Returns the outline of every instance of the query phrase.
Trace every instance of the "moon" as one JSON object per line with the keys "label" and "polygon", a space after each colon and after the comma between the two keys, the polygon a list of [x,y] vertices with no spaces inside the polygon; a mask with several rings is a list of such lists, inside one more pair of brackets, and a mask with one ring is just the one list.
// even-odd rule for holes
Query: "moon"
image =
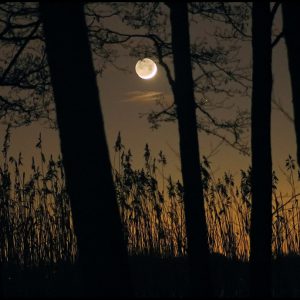
{"label": "moon", "polygon": [[157,67],[155,63],[155,62],[148,58],[143,58],[145,59],[140,60],[136,63],[135,70],[138,76],[143,79],[150,79],[154,77],[156,75],[157,71]]}

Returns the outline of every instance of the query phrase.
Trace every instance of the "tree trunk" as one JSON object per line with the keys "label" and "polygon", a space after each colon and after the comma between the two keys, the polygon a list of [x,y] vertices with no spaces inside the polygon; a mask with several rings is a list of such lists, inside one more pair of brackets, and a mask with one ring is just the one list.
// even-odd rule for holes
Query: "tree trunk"
{"label": "tree trunk", "polygon": [[127,296],[131,294],[131,288],[126,248],[123,235],[117,203],[103,121],[95,75],[82,2],[40,2],[40,9],[44,27],[47,53],[56,107],[63,163],[65,169],[67,189],[70,197],[75,231],[77,236],[79,255],[79,262],[82,278],[84,296]]}
{"label": "tree trunk", "polygon": [[250,289],[251,296],[258,297],[271,296],[271,262],[272,252],[271,248],[272,228],[272,169],[271,146],[271,106],[272,78],[271,61],[272,57],[271,40],[271,25],[270,2],[253,2],[252,19],[252,37],[253,59],[253,73],[252,112],[251,141],[252,153],[252,172],[251,176],[252,184],[252,202],[251,221],[250,242],[251,246],[250,251],[251,282]]}
{"label": "tree trunk", "polygon": [[300,44],[298,35],[300,26],[299,11],[299,3],[286,2],[282,2],[283,26],[283,30],[287,49],[292,91],[294,115],[294,122],[296,135],[297,149],[297,160],[300,168],[300,55]]}
{"label": "tree trunk", "polygon": [[192,291],[192,296],[212,296],[211,282],[209,268],[209,256],[208,239],[204,206],[204,199],[201,175],[199,147],[197,131],[194,92],[194,84],[192,74],[190,48],[189,25],[188,18],[187,3],[172,2],[168,2],[170,10],[170,17],[172,33],[172,43],[174,67],[175,75],[174,96],[177,112],[179,132],[180,150],[181,165],[184,190],[184,205],[186,221],[186,226],[191,285]]}

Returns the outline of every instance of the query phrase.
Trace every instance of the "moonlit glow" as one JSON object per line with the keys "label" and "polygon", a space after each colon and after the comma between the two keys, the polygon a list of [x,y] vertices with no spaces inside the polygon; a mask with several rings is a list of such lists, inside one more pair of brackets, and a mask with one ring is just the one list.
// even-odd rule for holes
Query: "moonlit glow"
{"label": "moonlit glow", "polygon": [[153,78],[156,74],[157,72],[157,68],[156,64],[152,60],[148,58],[144,58],[144,59],[138,61],[135,67],[136,72],[139,77],[143,79],[149,79]]}

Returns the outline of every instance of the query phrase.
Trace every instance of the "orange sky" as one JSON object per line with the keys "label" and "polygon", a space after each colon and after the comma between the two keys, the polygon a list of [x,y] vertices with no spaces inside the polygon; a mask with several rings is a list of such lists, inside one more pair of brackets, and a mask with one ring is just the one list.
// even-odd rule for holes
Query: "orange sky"
{"label": "orange sky", "polygon": [[[173,178],[180,178],[180,163],[177,156],[173,151],[178,152],[178,141],[177,124],[164,124],[157,130],[151,130],[146,118],[140,118],[138,114],[148,112],[155,107],[154,96],[159,93],[163,93],[168,102],[172,100],[171,92],[164,72],[159,65],[156,77],[150,80],[143,80],[136,75],[134,69],[137,59],[130,57],[125,53],[116,63],[122,66],[127,66],[130,72],[122,72],[110,66],[98,81],[100,90],[101,103],[104,116],[108,145],[113,159],[113,146],[119,130],[121,132],[124,144],[132,150],[134,163],[138,167],[142,166],[144,145],[148,143],[153,154],[157,155],[161,149],[166,155],[168,163],[166,173],[172,175]],[[39,133],[42,132],[45,152],[49,156],[51,152],[55,157],[59,152],[58,132],[44,128],[37,122],[28,127],[16,129],[12,132],[12,140],[11,153],[16,156],[21,150],[25,163],[31,164],[31,156],[35,154],[35,146]],[[272,117],[272,144],[273,166],[280,177],[281,173],[279,167],[284,168],[284,161],[290,153],[295,158],[296,156],[295,135],[293,125],[282,113],[273,108]],[[273,93],[274,100],[281,102],[285,110],[292,116],[291,95],[289,76],[287,66],[286,52],[284,40],[281,40],[273,51],[273,76],[274,80]],[[225,171],[230,171],[238,178],[240,168],[246,169],[250,162],[250,158],[242,156],[228,146],[223,146],[211,159],[213,163],[213,169],[217,178]],[[200,148],[201,155],[207,155],[217,143],[217,139],[199,133]],[[247,61],[251,61],[251,43],[247,44],[241,57]],[[194,37],[200,32],[200,24],[193,24],[191,31]],[[280,180],[280,188],[285,194],[287,185],[285,180]],[[251,99],[243,100],[242,106],[250,109]],[[280,29],[281,23],[280,16],[276,21],[276,26]],[[1,144],[3,139],[3,125],[1,127]]]}

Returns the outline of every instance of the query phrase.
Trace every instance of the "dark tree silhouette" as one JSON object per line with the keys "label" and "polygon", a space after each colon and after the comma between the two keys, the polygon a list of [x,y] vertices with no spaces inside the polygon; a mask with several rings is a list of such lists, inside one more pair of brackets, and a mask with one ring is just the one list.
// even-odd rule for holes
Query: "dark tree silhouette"
{"label": "dark tree silhouette", "polygon": [[209,254],[207,230],[205,215],[203,189],[202,185],[198,138],[197,132],[196,111],[195,113],[196,106],[194,96],[194,83],[192,75],[190,48],[189,28],[187,3],[175,3],[167,2],[170,9],[170,17],[172,33],[172,45],[175,76],[174,89],[174,97],[177,111],[180,145],[180,151],[181,165],[184,189],[184,206],[186,218],[186,226],[190,274],[192,293],[193,296],[210,296],[212,292],[211,287],[209,267]]}
{"label": "dark tree silhouette", "polygon": [[112,176],[111,168],[97,86],[85,21],[83,3],[70,3],[46,2],[40,4],[41,15],[44,27],[47,54],[56,107],[63,163],[65,169],[67,189],[70,196],[75,230],[78,239],[79,261],[84,288],[84,296],[127,296],[131,294],[131,288],[126,249],[123,235]]}
{"label": "dark tree silhouette", "polygon": [[[40,20],[38,2],[0,2],[0,86],[1,90],[0,99],[0,120],[10,124],[14,127],[27,125],[38,120],[43,122],[52,128],[56,129],[54,102],[51,91],[51,85],[48,64],[45,53],[45,41]],[[97,41],[98,48],[92,45],[93,54],[99,59],[96,66],[97,72],[101,72],[106,64],[110,62],[114,56],[105,47],[104,43]],[[102,21],[102,14],[100,18]]]}
{"label": "dark tree silhouette", "polygon": [[52,99],[49,96],[49,89],[50,79],[47,62],[45,58],[43,36],[41,32],[41,26],[38,14],[38,2],[7,2],[0,4],[0,21],[1,25],[0,36],[0,86],[1,90],[0,101],[0,120],[10,124],[14,127],[27,125],[30,123],[38,120],[49,121],[48,124],[53,126],[53,115],[54,107]]}
{"label": "dark tree silhouette", "polygon": [[[3,67],[0,71],[0,86],[12,92],[8,95],[4,94],[0,96],[0,120],[9,121],[14,126],[26,125],[37,120],[42,120],[51,127],[56,128],[53,98],[49,88],[50,84],[47,59],[45,59],[44,38],[41,28],[38,11],[38,2],[6,2],[0,4],[0,22],[3,29],[0,33],[0,63]],[[228,36],[224,36],[224,42],[217,47],[207,47],[205,42],[194,41],[191,45],[191,54],[192,64],[201,75],[194,78],[195,84],[194,88],[197,107],[198,130],[217,137],[223,143],[229,145],[244,154],[249,155],[248,143],[245,138],[247,129],[250,124],[250,113],[246,110],[237,110],[234,117],[222,119],[212,112],[212,108],[220,109],[220,101],[209,101],[208,108],[205,101],[217,95],[224,97],[238,95],[244,96],[250,88],[250,68],[236,65],[236,52],[238,47],[228,44]],[[115,51],[114,44],[129,39],[128,35],[113,33],[103,20],[118,16],[125,26],[139,24],[147,34],[129,35],[137,40],[143,39],[146,43],[140,43],[132,45],[132,50],[137,53],[146,51],[158,57],[160,63],[168,74],[167,58],[172,56],[171,44],[165,36],[169,26],[163,26],[162,19],[170,17],[163,3],[126,2],[128,3],[88,3],[85,8],[91,46],[96,64],[97,72],[101,73],[107,64],[115,65]],[[233,22],[231,38],[237,39],[236,35],[249,39],[246,26],[250,9],[245,4],[209,2],[189,3],[188,8],[190,13],[202,21],[208,19],[216,23],[222,22],[226,27]],[[174,103],[166,108],[163,101],[159,101],[158,110],[152,111],[147,114],[152,127],[158,127],[162,121],[175,121],[177,117]],[[106,12],[107,5],[114,7],[112,12]],[[167,76],[170,84],[172,84],[172,77]],[[150,39],[153,43],[153,47],[146,41]],[[225,109],[229,102],[223,103]],[[140,46],[145,45],[145,50]]]}
{"label": "dark tree silhouette", "polygon": [[290,3],[282,2],[283,26],[283,30],[287,49],[292,91],[292,98],[294,113],[294,122],[296,135],[297,147],[297,158],[298,164],[300,167],[300,59],[299,55],[300,53],[300,44],[298,34],[300,23],[299,14],[298,12],[300,7],[298,3]]}
{"label": "dark tree silhouette", "polygon": [[[224,37],[224,43],[220,43],[217,47],[197,41],[191,41],[190,48],[192,65],[195,69],[194,90],[198,131],[218,138],[222,144],[227,144],[245,155],[249,155],[249,148],[245,138],[246,129],[250,127],[250,113],[246,110],[237,110],[235,116],[223,119],[213,112],[213,108],[220,109],[221,105],[225,110],[228,103],[224,100],[228,97],[239,95],[244,98],[250,88],[250,69],[241,66],[235,67],[237,47],[228,44],[228,38]],[[90,32],[91,43],[96,45],[96,41],[102,40],[107,44],[125,44],[130,50],[130,54],[138,58],[149,56],[155,57],[164,70],[171,87],[174,81],[168,62],[168,58],[172,58],[172,46],[169,40],[169,27],[166,20],[169,16],[169,12],[161,2],[130,2],[122,5],[111,3],[105,4],[112,7],[108,15],[117,15],[124,24],[124,28],[121,32],[113,26],[105,25],[98,21],[99,4],[92,3],[88,5],[89,11]],[[247,18],[242,10],[230,9],[230,4],[226,5],[226,13],[222,6],[216,3],[200,2],[202,3],[188,3],[188,10],[198,22],[202,22],[208,19],[219,22],[226,23],[224,19],[225,14],[235,19]],[[165,103],[163,94],[157,100],[157,109],[142,114],[148,118],[152,128],[158,128],[162,122],[177,122],[177,115],[174,101],[171,105]],[[215,95],[223,97],[222,104],[207,99],[213,99]]]}
{"label": "dark tree silhouette", "polygon": [[270,2],[254,2],[252,13],[252,37],[253,59],[253,70],[252,113],[251,137],[252,157],[252,172],[251,176],[252,184],[252,204],[251,219],[250,242],[251,286],[251,296],[271,296],[271,258],[272,218],[272,169],[270,124],[271,114],[272,71],[271,66],[272,51],[271,42],[271,23]]}

